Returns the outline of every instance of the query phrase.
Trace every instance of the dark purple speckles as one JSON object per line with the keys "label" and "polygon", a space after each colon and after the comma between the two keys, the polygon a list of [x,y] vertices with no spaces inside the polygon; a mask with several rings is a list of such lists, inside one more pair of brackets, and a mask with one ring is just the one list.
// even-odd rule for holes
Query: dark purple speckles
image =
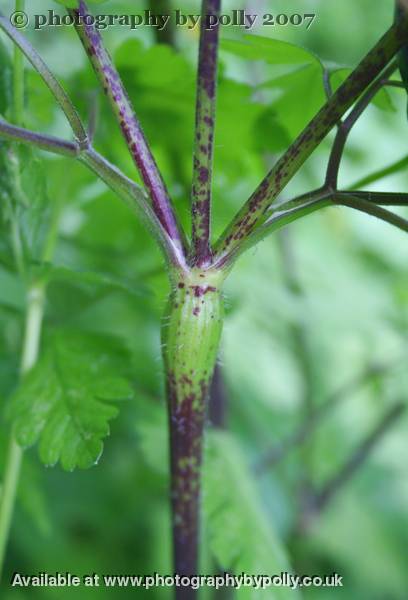
{"label": "dark purple speckles", "polygon": [[204,167],[200,167],[199,169],[199,173],[198,177],[200,182],[204,184],[204,183],[208,182],[209,176],[209,172],[208,168]]}
{"label": "dark purple speckles", "polygon": [[[213,153],[213,146],[215,119],[215,104],[217,69],[218,53],[218,26],[207,30],[205,26],[206,20],[202,19],[201,25],[198,69],[195,140],[193,169],[192,210],[192,235],[195,258],[193,260],[196,265],[205,264],[211,256],[209,245],[210,231],[211,187],[211,180]],[[219,15],[220,9],[220,0],[203,0],[202,13],[206,15]]]}
{"label": "dark purple speckles", "polygon": [[214,120],[213,118],[208,116],[204,116],[203,120],[205,124],[212,128],[214,127]]}
{"label": "dark purple speckles", "polygon": [[[123,135],[128,145],[135,163],[139,170],[152,202],[153,210],[169,237],[180,250],[182,245],[181,237],[167,190],[153,157],[140,125],[119,75],[113,64],[111,57],[104,47],[101,35],[94,25],[86,25],[77,28],[78,33],[90,57],[95,71],[111,103],[118,118]],[[85,3],[81,1],[77,13],[85,20],[89,14]]]}
{"label": "dark purple speckles", "polygon": [[193,290],[193,295],[198,298],[201,297],[210,292],[217,292],[217,288],[213,286],[201,286],[195,285],[189,287]]}

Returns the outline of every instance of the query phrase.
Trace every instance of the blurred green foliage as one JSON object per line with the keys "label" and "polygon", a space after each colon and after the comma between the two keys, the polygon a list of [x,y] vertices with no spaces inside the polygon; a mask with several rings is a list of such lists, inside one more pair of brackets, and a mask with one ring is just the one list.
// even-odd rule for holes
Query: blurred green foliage
{"label": "blurred green foliage", "polygon": [[[407,280],[408,246],[405,234],[346,209],[330,208],[290,227],[286,241],[282,234],[269,238],[242,260],[226,284],[227,315],[221,361],[228,399],[228,432],[211,432],[208,443],[204,495],[203,573],[220,569],[267,573],[281,572],[290,563],[299,574],[330,574],[334,571],[345,577],[343,589],[311,588],[302,592],[304,599],[406,600],[408,589],[406,550],[408,542],[408,425],[406,416],[399,419],[352,479],[338,491],[326,510],[312,518],[308,509],[311,491],[321,489],[395,401],[406,400],[408,301]],[[97,468],[70,473],[41,466],[35,450],[26,453],[1,596],[3,600],[71,599],[74,590],[10,590],[7,581],[13,572],[134,573],[171,572],[167,486],[167,436],[158,327],[168,291],[161,258],[147,232],[117,200],[81,166],[64,159],[18,149],[18,161],[22,165],[21,194],[14,207],[24,224],[24,250],[30,257],[30,273],[48,280],[45,328],[39,369],[48,385],[59,386],[52,362],[58,356],[48,340],[68,341],[75,331],[80,348],[70,353],[76,370],[71,385],[88,380],[94,364],[87,344],[108,339],[125,349],[121,366],[132,389],[132,398],[114,385],[112,397],[128,397],[109,411],[111,434]],[[374,8],[368,0],[340,4],[332,0],[275,1],[273,12],[316,12],[317,20],[309,30],[291,27],[253,30],[264,38],[244,38],[241,31],[223,28],[215,154],[214,234],[218,234],[257,184],[268,166],[324,102],[322,64],[333,70],[332,84],[335,88],[393,19],[393,1],[387,0]],[[104,32],[184,223],[188,220],[198,31],[177,31],[178,49],[155,45],[152,30],[115,27]],[[27,31],[31,40],[67,88],[85,119],[95,101],[99,104],[96,147],[131,176],[137,177],[109,109],[71,27]],[[352,134],[344,159],[341,179],[343,186],[407,154],[405,99],[400,89],[380,93]],[[4,457],[11,397],[25,393],[16,389],[24,310],[24,288],[10,258],[7,213],[0,227],[0,396],[4,411],[0,445]],[[276,466],[260,474],[255,467],[266,451],[285,438],[335,391],[372,365],[384,365],[383,375],[367,377],[363,386],[352,386],[304,443]],[[28,68],[25,123],[29,128],[70,137],[67,125],[38,76]],[[308,162],[283,194],[301,193],[321,184],[330,137]],[[40,263],[41,233],[56,209],[61,220],[53,264]],[[146,597],[143,589],[80,589],[81,598]],[[1,45],[0,112],[7,114],[10,77]],[[112,0],[99,7],[108,13],[141,12],[146,4]],[[408,175],[403,171],[373,185],[373,189],[406,190]],[[2,205],[8,193],[12,205],[17,195],[5,185],[8,146],[0,142]],[[290,590],[236,593],[235,598],[293,598]],[[29,14],[59,8],[49,0],[37,0]],[[271,12],[270,2],[248,3],[251,12]],[[197,13],[197,3],[186,1],[172,7]],[[150,598],[170,598],[170,590],[149,590]],[[12,1],[0,0],[1,11],[11,13]],[[99,454],[99,444],[90,460],[76,460],[84,467]],[[21,418],[27,415],[25,398],[20,399]],[[224,11],[244,5],[226,1]],[[45,386],[36,395],[36,403],[48,392]],[[82,417],[90,407],[81,403]],[[65,467],[75,466],[67,457]]]}

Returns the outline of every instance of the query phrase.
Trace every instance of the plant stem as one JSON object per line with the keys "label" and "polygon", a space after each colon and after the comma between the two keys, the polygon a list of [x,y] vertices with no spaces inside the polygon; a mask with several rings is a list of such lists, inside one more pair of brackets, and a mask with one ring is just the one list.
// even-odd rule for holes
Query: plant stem
{"label": "plant stem", "polygon": [[[13,60],[13,95],[12,118],[16,126],[22,125],[24,117],[24,72],[23,55],[17,46],[15,46]],[[12,217],[11,222],[11,240],[15,262],[20,276],[24,278],[25,272],[25,265],[24,252],[21,237],[20,227],[15,214],[14,205],[11,208]],[[10,164],[14,165],[13,174],[15,183],[20,176],[20,165],[17,153],[10,149],[9,157],[13,153],[14,160],[10,160]],[[24,11],[25,5],[25,0],[15,0],[15,11]],[[14,188],[18,187],[14,185]]]}
{"label": "plant stem", "polygon": [[349,188],[351,190],[364,188],[368,185],[386,177],[393,174],[401,171],[405,169],[408,165],[408,155],[384,168],[378,170],[371,173],[352,184]]}
{"label": "plant stem", "polygon": [[395,70],[398,66],[394,60],[384,72],[368,89],[355,105],[348,116],[344,120],[339,123],[337,132],[333,144],[328,163],[326,178],[326,185],[333,189],[337,189],[338,176],[340,164],[348,137],[353,127],[361,116],[371,101],[383,86],[384,82],[383,77],[389,77]]}
{"label": "plant stem", "polygon": [[186,263],[180,255],[179,249],[167,235],[148,201],[148,197],[144,189],[127,177],[115,166],[110,163],[90,146],[84,149],[74,142],[69,142],[52,136],[40,134],[6,123],[0,119],[0,136],[6,139],[30,145],[42,150],[69,157],[76,158],[108,185],[138,216],[158,242],[166,258],[171,264],[182,266]]}
{"label": "plant stem", "polygon": [[408,233],[408,220],[405,219],[396,214],[362,198],[356,196],[343,194],[340,193],[335,196],[335,204],[346,206],[365,213],[387,222]]}
{"label": "plant stem", "polygon": [[315,431],[326,415],[330,413],[341,401],[346,400],[354,392],[375,378],[381,377],[395,365],[389,364],[370,367],[356,377],[352,379],[330,395],[328,399],[314,410],[310,418],[303,420],[297,428],[278,444],[268,449],[255,465],[255,471],[257,475],[262,475],[270,468],[274,467],[288,456],[291,450],[303,444]]}
{"label": "plant stem", "polygon": [[[40,75],[61,107],[69,122],[77,140],[82,145],[86,145],[87,141],[87,135],[76,110],[67,94],[35,50],[25,37],[16,29],[11,25],[9,20],[0,14],[0,28],[6,33],[16,46],[20,49]],[[14,80],[18,82],[18,106],[13,109],[21,109],[21,97],[23,97],[22,86],[23,76],[17,75],[15,69],[14,74]]]}
{"label": "plant stem", "polygon": [[216,87],[218,56],[219,26],[207,30],[205,15],[220,15],[221,0],[203,0],[201,13],[202,17],[200,35],[197,88],[195,136],[193,163],[192,206],[192,237],[193,261],[195,265],[202,267],[209,263],[211,256],[210,244],[211,198],[212,176],[213,150],[216,110]]}
{"label": "plant stem", "polygon": [[[34,367],[38,358],[44,311],[46,285],[44,281],[32,281],[27,291],[27,303],[23,345],[20,369],[20,377],[22,378]],[[17,491],[23,455],[23,450],[16,441],[13,434],[11,434],[7,453],[3,486],[0,498],[0,580],[2,573],[6,549]],[[59,202],[54,211],[51,224],[46,237],[42,254],[42,260],[47,261],[51,260],[54,250],[58,231],[60,208]]]}
{"label": "plant stem", "polygon": [[354,475],[366,460],[371,452],[394,424],[402,415],[406,409],[406,402],[397,402],[388,409],[372,431],[361,443],[337,473],[328,481],[317,495],[313,504],[314,511],[319,513],[322,512],[344,486]]}
{"label": "plant stem", "polygon": [[34,146],[42,150],[64,156],[73,157],[77,157],[80,151],[79,145],[74,142],[69,142],[53,136],[40,134],[8,123],[0,119],[0,136],[5,139]]}
{"label": "plant stem", "polygon": [[[222,326],[222,303],[220,286],[224,277],[223,272],[193,270],[188,273],[175,274],[168,307],[162,328],[163,350],[167,389],[170,437],[171,495],[173,518],[174,571],[180,575],[197,575],[199,540],[200,478],[204,429],[207,410],[207,394],[215,366]],[[176,599],[193,599],[196,595],[194,590],[177,588]]]}
{"label": "plant stem", "polygon": [[0,582],[2,575],[6,548],[8,540],[17,490],[23,453],[22,449],[15,441],[14,436],[10,436],[9,443],[6,456],[5,469],[0,499]]}
{"label": "plant stem", "polygon": [[[24,112],[24,78],[23,55],[16,44],[14,47],[14,57],[13,61],[14,65],[13,72],[13,122],[17,125],[23,125],[22,119]],[[15,5],[15,12],[23,12],[25,7],[25,0],[16,0]]]}
{"label": "plant stem", "polygon": [[[17,491],[23,456],[23,450],[16,441],[12,432],[11,432],[6,459],[2,492],[0,496],[0,580],[2,573]],[[20,377],[23,378],[31,369],[37,361],[39,350],[43,317],[44,313],[45,285],[43,281],[33,282],[29,286],[27,292],[27,301],[22,352],[20,367]],[[14,56],[13,91],[13,109],[14,121],[17,126],[23,124],[24,114],[24,66],[20,50],[16,48]],[[48,261],[52,255],[55,243],[58,226],[59,211],[54,214],[51,226],[48,232],[43,251],[43,258]],[[16,0],[15,10],[24,10],[25,4],[23,0]],[[16,231],[13,230],[12,235],[18,235],[18,244],[20,242],[18,223],[15,223]],[[18,264],[20,259],[17,255],[16,260]],[[26,131],[16,127],[21,132]]]}
{"label": "plant stem", "polygon": [[146,192],[132,180],[127,177],[119,170],[91,147],[79,153],[78,160],[84,164],[100,178],[120,198],[136,213],[142,222],[157,241],[168,263],[173,266],[176,265],[180,268],[185,268],[185,263],[184,255],[180,253],[180,248],[178,243],[168,236],[162,224],[159,220],[148,200]]}
{"label": "plant stem", "polygon": [[[85,24],[76,27],[78,35],[88,55],[95,72],[109,100],[113,111],[117,119],[133,160],[149,193],[154,211],[168,236],[178,248],[180,256],[184,255],[185,242],[181,227],[177,222],[171,201],[165,185],[126,90],[110,56],[103,43],[100,33],[93,25]],[[81,0],[78,9],[68,10],[77,19],[89,17],[89,11],[85,2]]]}
{"label": "plant stem", "polygon": [[284,155],[280,158],[249,199],[225,230],[216,245],[217,257],[216,262],[222,263],[229,260],[225,256],[234,252],[237,246],[241,245],[255,229],[263,224],[268,217],[267,212],[270,205],[332,128],[373,80],[379,75],[402,46],[408,41],[408,16],[392,26],[330,98],[292,144]]}
{"label": "plant stem", "polygon": [[372,204],[383,206],[408,206],[408,193],[390,192],[377,192],[358,190],[353,191],[340,191],[333,194],[336,198],[339,194],[341,198],[354,197],[362,199]]}
{"label": "plant stem", "polygon": [[[173,19],[170,19],[165,28],[154,27],[154,36],[156,44],[166,44],[176,50],[176,34],[177,28]],[[167,14],[170,9],[169,0],[148,0],[148,8],[153,16]]]}
{"label": "plant stem", "polygon": [[[3,487],[0,499],[0,578],[2,572],[5,554],[16,496],[23,453],[22,448],[17,444],[12,433],[10,439],[6,461]],[[39,344],[43,314],[44,302],[44,287],[40,284],[34,284],[28,289],[28,294],[25,329],[22,356],[20,369],[20,373],[22,377],[33,367],[36,362],[38,355]]]}
{"label": "plant stem", "polygon": [[310,201],[305,199],[301,202],[296,203],[292,206],[288,203],[284,203],[273,211],[268,220],[244,239],[241,244],[236,246],[227,254],[219,256],[213,266],[216,268],[222,268],[230,270],[239,256],[248,249],[261,241],[270,234],[301,218],[328,206],[332,204],[329,193],[327,191],[323,194],[319,191],[310,195]]}

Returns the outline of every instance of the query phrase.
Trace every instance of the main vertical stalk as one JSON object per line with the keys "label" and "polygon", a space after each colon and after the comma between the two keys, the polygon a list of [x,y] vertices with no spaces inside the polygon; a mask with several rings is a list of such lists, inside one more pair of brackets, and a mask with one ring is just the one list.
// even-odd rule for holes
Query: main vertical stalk
{"label": "main vertical stalk", "polygon": [[[201,271],[195,269],[188,272],[179,273],[173,277],[171,293],[163,325],[163,355],[166,373],[170,437],[171,495],[172,504],[174,563],[176,573],[182,576],[196,575],[198,566],[200,489],[203,438],[207,409],[207,394],[216,361],[223,321],[221,286],[224,276],[222,272]],[[194,590],[179,587],[176,591],[176,599],[192,599],[195,595]]]}

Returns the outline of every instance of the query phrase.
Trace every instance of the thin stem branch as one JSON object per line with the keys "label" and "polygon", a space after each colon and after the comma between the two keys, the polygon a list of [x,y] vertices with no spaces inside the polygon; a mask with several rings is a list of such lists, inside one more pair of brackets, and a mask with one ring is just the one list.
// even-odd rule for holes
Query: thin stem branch
{"label": "thin stem branch", "polygon": [[408,41],[408,18],[405,18],[392,26],[360,63],[341,86],[336,91],[274,166],[226,229],[217,243],[216,248],[217,256],[215,262],[222,264],[228,260],[228,255],[235,252],[236,247],[241,245],[248,236],[268,218],[266,214],[270,205],[332,128],[373,80],[379,75],[398,51]]}
{"label": "thin stem branch", "polygon": [[212,177],[213,149],[216,111],[216,87],[218,56],[219,27],[207,28],[207,22],[205,16],[209,14],[219,16],[221,4],[221,0],[202,0],[200,40],[198,67],[195,137],[193,163],[192,204],[192,242],[193,262],[199,266],[203,266],[210,261],[211,255],[210,244]]}
{"label": "thin stem branch", "polygon": [[178,243],[167,235],[162,224],[159,220],[148,200],[148,196],[144,190],[132,180],[124,175],[117,167],[113,165],[91,147],[80,153],[78,160],[84,164],[102,179],[110,189],[128,205],[137,215],[159,244],[167,260],[174,265],[183,266],[184,262],[180,256],[180,252]]}
{"label": "thin stem branch", "polygon": [[[24,105],[24,78],[23,55],[18,46],[14,46],[14,53],[13,84],[13,121],[15,125],[21,126],[23,125]],[[25,7],[25,0],[16,0],[15,5],[15,12],[23,12]]]}
{"label": "thin stem branch", "polygon": [[[344,121],[340,122],[338,126],[337,133],[335,137],[330,155],[326,175],[326,186],[336,190],[340,165],[346,143],[351,130],[380,89],[383,87],[383,76],[375,81],[358,101]],[[394,60],[384,73],[384,77],[388,77],[394,72],[397,66]]]}
{"label": "thin stem branch", "polygon": [[39,149],[65,156],[76,158],[106,183],[108,187],[132,209],[158,242],[167,260],[174,264],[179,264],[179,248],[167,235],[152,208],[145,190],[127,177],[115,166],[108,161],[90,146],[81,150],[79,144],[67,141],[47,135],[40,134],[8,124],[0,119],[0,137],[10,140],[30,145]]}
{"label": "thin stem branch", "polygon": [[69,97],[33,47],[23,35],[15,28],[11,25],[9,20],[0,14],[0,27],[18,47],[23,53],[43,79],[65,114],[75,136],[80,145],[86,145],[87,141],[87,135],[78,114]]}
{"label": "thin stem branch", "polygon": [[178,250],[179,262],[183,262],[184,252],[184,237],[180,226],[177,222],[169,195],[134,110],[126,90],[109,54],[104,45],[100,33],[93,25],[85,24],[86,18],[89,12],[85,2],[81,0],[78,9],[70,9],[69,13],[75,17],[77,24],[81,18],[84,24],[76,26],[77,33],[88,55],[97,76],[109,100],[135,164],[149,193],[154,211],[163,227],[173,244]]}
{"label": "thin stem branch", "polygon": [[317,190],[316,192],[310,193],[301,198],[280,204],[271,211],[267,221],[255,229],[251,234],[244,238],[241,244],[236,246],[226,255],[220,256],[217,262],[213,263],[215,268],[231,269],[235,261],[241,254],[261,241],[270,234],[286,226],[295,221],[320,209],[330,206],[332,203],[330,192]]}
{"label": "thin stem branch", "polygon": [[361,189],[365,187],[370,184],[401,171],[405,169],[408,165],[408,155],[384,168],[375,171],[360,179],[351,185],[349,186],[350,190]]}
{"label": "thin stem branch", "polygon": [[92,93],[89,102],[89,111],[87,129],[88,138],[90,144],[93,144],[94,139],[96,131],[99,114],[99,98],[96,93]]}
{"label": "thin stem branch", "polygon": [[[170,19],[165,27],[154,27],[153,33],[157,44],[166,44],[172,48],[176,48],[177,28],[173,19]],[[169,8],[169,0],[148,0],[148,8],[153,16],[168,14]]]}
{"label": "thin stem branch", "polygon": [[[24,67],[23,54],[17,46],[14,46],[13,67],[13,94],[12,117],[13,121],[16,126],[22,126],[24,119]],[[11,221],[11,241],[15,262],[20,276],[24,278],[26,269],[23,245],[22,241],[20,224],[16,216],[14,202],[10,202],[10,208],[12,216]],[[21,172],[18,154],[15,150],[10,147],[8,154],[10,161],[7,167],[12,173],[11,179],[13,190],[13,195],[15,199],[20,198],[21,186]],[[15,5],[16,12],[25,10],[25,0],[16,0]]]}
{"label": "thin stem branch", "polygon": [[369,455],[382,439],[388,431],[401,416],[406,409],[406,404],[403,402],[397,402],[385,413],[377,425],[373,430],[360,444],[335,476],[329,480],[315,498],[313,505],[314,511],[319,513],[323,511],[338,493],[350,480],[367,459]]}
{"label": "thin stem branch", "polygon": [[333,94],[333,92],[330,77],[330,71],[328,68],[324,68],[323,73],[323,85],[327,101],[328,100],[329,100]]}
{"label": "thin stem branch", "polygon": [[392,365],[374,365],[366,370],[343,385],[337,390],[331,394],[327,400],[313,411],[309,418],[303,420],[297,428],[285,439],[280,443],[268,449],[255,465],[255,472],[260,475],[266,472],[268,469],[273,467],[286,458],[291,451],[305,442],[311,436],[322,421],[340,402],[347,399],[352,393],[360,388],[367,383],[370,379],[384,375]]}
{"label": "thin stem branch", "polygon": [[63,140],[63,139],[48,135],[35,133],[36,132],[12,125],[0,119],[0,137],[11,141],[18,142],[30,145],[42,150],[56,154],[71,157],[78,157],[80,150],[80,146],[76,143]]}
{"label": "thin stem branch", "polygon": [[[2,491],[0,498],[0,579],[2,574],[7,544],[9,536],[23,457],[23,450],[16,441],[13,433],[11,431],[6,458]],[[23,378],[36,363],[38,355],[44,307],[44,284],[33,283],[28,287],[26,314],[23,345],[20,368],[20,374]],[[17,125],[22,123],[24,119],[24,65],[19,52],[17,50],[14,56],[13,75],[14,86],[13,93],[13,109],[14,119]],[[15,10],[24,10],[24,1],[16,0]],[[19,235],[19,230],[14,228],[12,235]],[[18,263],[20,258],[16,257]],[[15,227],[19,228],[16,222]]]}
{"label": "thin stem branch", "polygon": [[388,87],[392,87],[399,88],[405,90],[405,86],[403,82],[402,81],[392,80],[385,80],[383,83],[384,86]]}
{"label": "thin stem branch", "polygon": [[227,261],[224,256],[219,264],[226,268],[230,268],[239,255],[246,250],[261,241],[267,236],[296,220],[323,208],[334,205],[345,205],[375,216],[405,230],[407,222],[401,217],[381,208],[381,205],[388,206],[408,206],[408,193],[396,193],[361,191],[343,191],[335,192],[325,186],[274,206],[270,211],[268,220],[247,237],[240,246],[235,247],[233,252],[229,254]]}
{"label": "thin stem branch", "polygon": [[11,434],[7,450],[4,474],[2,485],[2,492],[0,498],[0,581],[2,574],[6,549],[9,537],[11,524],[14,508],[21,468],[23,453],[22,449]]}
{"label": "thin stem branch", "polygon": [[280,211],[285,211],[302,206],[315,200],[324,199],[331,200],[335,199],[339,194],[342,197],[358,197],[366,200],[371,203],[386,206],[408,206],[408,193],[392,192],[379,192],[359,190],[347,191],[349,190],[339,190],[335,192],[325,186],[296,197],[290,200],[275,206],[271,212],[271,216]]}
{"label": "thin stem branch", "polygon": [[338,193],[335,197],[335,204],[346,206],[373,216],[390,224],[408,233],[408,220],[369,201],[354,195],[349,195]]}
{"label": "thin stem branch", "polygon": [[382,206],[408,206],[408,193],[390,192],[377,192],[358,190],[353,191],[340,191],[335,194],[341,194],[341,197],[357,197],[367,201],[368,202]]}

